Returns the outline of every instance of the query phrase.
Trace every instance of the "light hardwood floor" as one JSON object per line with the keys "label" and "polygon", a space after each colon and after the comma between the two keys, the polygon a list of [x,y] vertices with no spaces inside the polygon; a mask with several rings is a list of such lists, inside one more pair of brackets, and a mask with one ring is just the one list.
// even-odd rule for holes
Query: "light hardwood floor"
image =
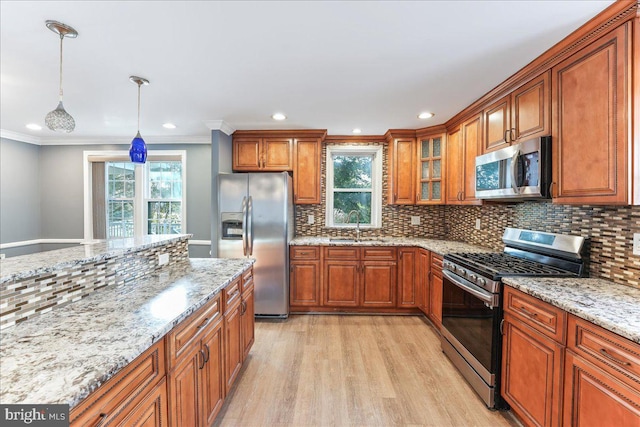
{"label": "light hardwood floor", "polygon": [[419,316],[295,315],[284,321],[257,321],[255,343],[241,375],[234,386],[216,421],[216,426],[394,426],[517,426],[507,413],[488,410],[442,352],[438,334]]}

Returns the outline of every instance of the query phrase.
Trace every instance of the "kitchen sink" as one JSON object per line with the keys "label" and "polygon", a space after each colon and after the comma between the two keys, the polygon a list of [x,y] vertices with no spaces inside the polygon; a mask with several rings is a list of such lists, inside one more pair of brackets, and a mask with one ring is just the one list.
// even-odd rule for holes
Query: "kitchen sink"
{"label": "kitchen sink", "polygon": [[356,241],[355,239],[347,238],[330,238],[329,240],[330,242],[343,243],[356,243]]}
{"label": "kitchen sink", "polygon": [[330,242],[339,243],[382,243],[385,241],[384,240],[377,238],[362,238],[358,240],[351,238],[330,238],[329,240]]}

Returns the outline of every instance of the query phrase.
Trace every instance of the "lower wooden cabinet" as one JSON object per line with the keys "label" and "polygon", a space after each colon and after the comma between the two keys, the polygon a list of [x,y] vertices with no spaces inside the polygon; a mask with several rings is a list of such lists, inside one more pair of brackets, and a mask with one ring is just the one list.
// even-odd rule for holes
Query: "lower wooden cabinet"
{"label": "lower wooden cabinet", "polygon": [[431,274],[430,261],[431,255],[429,251],[424,249],[418,249],[417,253],[416,276],[416,291],[418,302],[418,307],[424,314],[428,316],[430,311],[430,280]]}
{"label": "lower wooden cabinet", "polygon": [[290,306],[292,311],[296,311],[301,308],[310,307],[317,307],[321,306],[321,273],[320,248],[308,246],[290,246]]}
{"label": "lower wooden cabinet", "polygon": [[252,347],[255,341],[255,316],[254,293],[254,287],[252,282],[249,287],[243,284],[243,290],[241,302],[241,329],[243,353],[242,361],[243,361],[247,358]]}
{"label": "lower wooden cabinet", "polygon": [[361,278],[362,284],[360,285],[361,295],[358,306],[362,307],[381,308],[394,308],[396,305],[396,291],[397,287],[396,282],[396,263],[388,261],[362,261],[361,266]]}
{"label": "lower wooden cabinet", "polygon": [[163,379],[147,396],[133,411],[129,413],[123,421],[116,426],[120,427],[163,427],[167,425],[167,388],[166,381]]}
{"label": "lower wooden cabinet", "polygon": [[409,308],[418,307],[417,282],[416,267],[417,269],[417,256],[418,250],[415,248],[398,248],[398,272],[399,276],[398,285],[398,298],[397,303],[398,307],[404,307]]}
{"label": "lower wooden cabinet", "polygon": [[228,394],[240,371],[244,350],[242,340],[242,336],[241,313],[242,309],[239,298],[234,304],[228,307],[224,315],[224,330],[225,338],[224,342],[225,350],[225,389]]}
{"label": "lower wooden cabinet", "polygon": [[442,312],[443,290],[442,268],[443,258],[437,254],[431,253],[431,264],[430,289],[428,316],[438,330],[441,328],[442,322]]}
{"label": "lower wooden cabinet", "polygon": [[219,412],[223,404],[225,396],[224,377],[224,343],[222,322],[219,322],[219,326],[213,328],[202,338],[202,346],[205,351],[206,361],[202,369],[201,376],[201,396],[202,418],[206,426],[210,426]]}

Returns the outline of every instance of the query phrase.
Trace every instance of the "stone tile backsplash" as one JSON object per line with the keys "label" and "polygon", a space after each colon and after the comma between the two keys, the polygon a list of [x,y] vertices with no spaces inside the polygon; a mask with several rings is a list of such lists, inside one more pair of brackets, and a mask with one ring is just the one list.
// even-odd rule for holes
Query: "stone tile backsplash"
{"label": "stone tile backsplash", "polygon": [[[55,308],[83,298],[104,287],[126,283],[139,278],[160,268],[166,268],[188,258],[188,239],[184,238],[167,244],[113,257],[107,257],[98,261],[77,265],[64,270],[44,273],[24,279],[3,283],[0,287],[0,329],[6,328],[43,313],[50,311]],[[162,267],[158,266],[158,255],[168,252],[170,262]]]}

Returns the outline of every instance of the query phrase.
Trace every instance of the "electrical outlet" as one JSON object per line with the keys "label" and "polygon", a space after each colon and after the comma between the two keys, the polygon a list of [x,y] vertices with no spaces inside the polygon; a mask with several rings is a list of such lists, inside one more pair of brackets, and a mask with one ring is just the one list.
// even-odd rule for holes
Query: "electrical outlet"
{"label": "electrical outlet", "polygon": [[5,259],[5,254],[4,253],[0,253],[0,259]]}
{"label": "electrical outlet", "polygon": [[160,266],[165,265],[169,263],[169,254],[165,253],[166,254],[159,254],[158,259],[158,265]]}
{"label": "electrical outlet", "polygon": [[421,220],[420,216],[411,216],[411,225],[420,225],[421,222],[419,221]]}
{"label": "electrical outlet", "polygon": [[315,223],[315,219],[314,215],[308,215],[308,225],[311,225]]}
{"label": "electrical outlet", "polygon": [[640,255],[640,233],[634,233],[633,238],[633,254],[636,255]]}
{"label": "electrical outlet", "polygon": [[475,228],[476,230],[480,230],[481,228],[481,221],[478,217],[478,219],[476,219]]}

